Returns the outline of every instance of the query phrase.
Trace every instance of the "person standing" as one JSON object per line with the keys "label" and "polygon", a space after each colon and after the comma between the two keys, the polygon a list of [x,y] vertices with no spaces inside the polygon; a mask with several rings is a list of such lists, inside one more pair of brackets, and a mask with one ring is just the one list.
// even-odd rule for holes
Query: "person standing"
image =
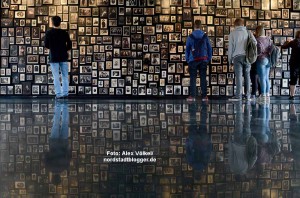
{"label": "person standing", "polygon": [[195,20],[194,26],[194,30],[188,38],[187,38],[185,55],[187,63],[188,63],[190,76],[190,95],[187,99],[187,101],[195,101],[197,93],[196,86],[197,71],[199,70],[200,71],[201,87],[201,94],[203,102],[208,100],[207,93],[207,86],[206,75],[207,65],[211,59],[212,57],[212,49],[209,38],[208,37],[201,29],[200,31],[201,25],[201,21],[199,20]]}
{"label": "person standing", "polygon": [[251,65],[250,73],[251,85],[251,98],[249,99],[254,100],[256,99],[256,93],[258,89],[259,95],[261,95],[261,90],[259,82],[259,77],[257,72],[256,63],[256,62]]}
{"label": "person standing", "polygon": [[265,36],[265,31],[263,26],[257,26],[256,31],[257,49],[258,55],[256,63],[257,71],[259,77],[261,89],[261,93],[258,99],[258,102],[269,102],[270,98],[269,92],[270,90],[269,74],[270,72],[270,55],[272,48],[272,42],[270,38]]}
{"label": "person standing", "polygon": [[292,51],[289,63],[290,67],[290,95],[289,99],[292,100],[294,100],[296,84],[297,84],[297,79],[300,79],[300,65],[299,67],[300,61],[300,55],[299,57],[300,51],[300,31],[297,31],[296,34],[295,39],[289,42],[290,41],[286,41],[282,47],[280,48],[285,49],[286,49],[290,47],[292,48]]}
{"label": "person standing", "polygon": [[[50,56],[49,54],[50,64],[51,68],[54,79],[54,86],[56,95],[55,99],[63,99],[68,97],[69,88],[68,75],[68,62],[67,64],[68,56],[68,51],[71,50],[72,44],[68,33],[60,28],[61,20],[59,16],[52,17],[52,22],[54,27],[46,32],[45,41],[45,47],[50,50]],[[61,71],[62,78],[62,87],[61,85],[59,72]]]}
{"label": "person standing", "polygon": [[250,31],[248,32],[245,26],[244,25],[244,20],[240,18],[239,18],[235,20],[234,24],[235,28],[234,31],[230,33],[229,37],[228,56],[229,64],[233,63],[234,67],[235,76],[236,82],[236,95],[231,98],[228,100],[237,101],[242,100],[242,85],[243,77],[244,75],[245,87],[245,92],[246,98],[244,99],[250,100],[250,69],[251,65],[246,61],[246,50],[249,33],[254,41],[255,39],[253,35]]}

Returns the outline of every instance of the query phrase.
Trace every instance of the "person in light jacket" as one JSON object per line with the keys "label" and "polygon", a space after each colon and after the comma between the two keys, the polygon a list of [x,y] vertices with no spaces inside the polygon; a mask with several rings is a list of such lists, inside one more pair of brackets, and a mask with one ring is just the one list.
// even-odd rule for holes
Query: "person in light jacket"
{"label": "person in light jacket", "polygon": [[[242,85],[243,77],[244,75],[245,85],[245,92],[246,98],[244,99],[250,100],[250,70],[251,66],[246,60],[246,49],[248,38],[248,32],[245,26],[244,25],[244,20],[240,18],[239,18],[235,20],[234,24],[235,28],[233,32],[230,33],[229,37],[228,56],[229,64],[233,63],[234,67],[235,76],[236,82],[236,95],[231,98],[228,100],[237,101],[242,100]],[[249,33],[253,40],[255,40],[254,36],[250,31]]]}

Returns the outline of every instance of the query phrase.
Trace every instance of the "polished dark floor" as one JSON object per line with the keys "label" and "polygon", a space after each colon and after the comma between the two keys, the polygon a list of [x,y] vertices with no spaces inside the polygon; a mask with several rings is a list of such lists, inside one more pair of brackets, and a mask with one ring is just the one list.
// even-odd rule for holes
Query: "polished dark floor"
{"label": "polished dark floor", "polygon": [[300,198],[300,105],[298,100],[293,103],[286,101],[273,101],[269,104],[262,104],[220,101],[187,103],[183,100],[166,101],[162,100],[137,101],[123,100],[67,100],[58,102],[45,99],[10,100],[0,99],[0,197],[45,198],[49,197],[58,198],[151,198],[274,198]]}

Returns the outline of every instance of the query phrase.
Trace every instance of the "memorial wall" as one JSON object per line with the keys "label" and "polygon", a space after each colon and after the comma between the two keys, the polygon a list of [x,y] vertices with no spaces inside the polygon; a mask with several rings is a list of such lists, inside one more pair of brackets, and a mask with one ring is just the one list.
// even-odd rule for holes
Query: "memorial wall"
{"label": "memorial wall", "polygon": [[[50,18],[57,15],[62,17],[61,28],[69,32],[72,43],[72,48],[70,52],[69,67],[70,95],[74,95],[145,96],[183,96],[189,94],[189,75],[184,53],[186,39],[193,29],[193,23],[197,18],[202,21],[202,28],[209,36],[213,49],[213,57],[207,72],[208,89],[209,95],[224,96],[232,96],[235,88],[233,67],[228,64],[227,52],[229,32],[233,30],[233,21],[237,18],[244,17],[247,28],[254,30],[257,25],[264,25],[266,29],[266,34],[272,37],[276,45],[280,46],[287,40],[293,39],[295,32],[300,28],[300,0],[244,0],[238,1],[222,0],[96,0],[1,0],[1,52],[0,95],[54,95],[53,78],[48,61],[49,51],[44,48],[44,33],[52,26]],[[289,64],[290,50],[282,50],[282,60],[276,67],[272,68],[270,74],[272,95],[289,95]],[[196,84],[200,86],[200,78]]]}

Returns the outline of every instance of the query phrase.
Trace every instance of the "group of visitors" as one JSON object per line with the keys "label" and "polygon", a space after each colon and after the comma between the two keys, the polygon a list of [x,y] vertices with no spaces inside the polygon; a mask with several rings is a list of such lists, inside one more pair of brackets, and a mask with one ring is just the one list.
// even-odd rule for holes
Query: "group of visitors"
{"label": "group of visitors", "polygon": [[[266,102],[270,101],[270,87],[269,76],[271,64],[270,59],[273,44],[270,38],[265,35],[265,31],[263,26],[257,26],[255,33],[255,37],[244,25],[244,20],[239,18],[234,21],[235,30],[229,34],[228,58],[229,64],[233,65],[235,74],[236,88],[235,95],[228,100],[237,101],[244,99],[247,100],[255,100],[257,90],[259,90],[259,97],[256,99],[260,102]],[[186,100],[195,102],[197,93],[196,84],[197,72],[200,71],[201,95],[203,101],[207,101],[207,83],[206,79],[207,67],[212,58],[212,49],[208,35],[201,30],[201,20],[195,20],[194,26],[194,30],[187,39],[186,46],[186,60],[189,66],[190,80],[190,95]],[[56,16],[52,18],[54,28],[47,32],[45,38],[45,47],[50,49],[50,64],[54,79],[54,86],[56,95],[56,99],[64,99],[68,97],[68,89],[69,85],[68,78],[68,63],[67,65],[68,53],[72,44],[68,33],[60,28],[61,20],[60,16]],[[294,40],[285,42],[281,49],[293,48],[290,60],[290,100],[294,100],[295,90],[295,86],[300,74],[300,67],[296,64],[300,63],[300,31],[297,31]],[[246,57],[248,42],[250,38],[257,47],[257,57],[256,62],[251,65]],[[252,81],[252,90],[250,94],[250,81]],[[62,74],[62,84],[60,81],[60,71]],[[243,77],[244,79],[244,96],[243,93]]]}
{"label": "group of visitors", "polygon": [[[237,18],[234,23],[235,29],[229,35],[228,57],[229,65],[233,64],[236,84],[236,90],[234,96],[228,99],[232,101],[246,100],[251,101],[256,100],[263,103],[270,101],[270,85],[269,76],[271,64],[270,61],[272,49],[274,50],[272,39],[265,35],[265,31],[263,26],[257,26],[254,36],[244,25],[244,20],[240,18]],[[187,40],[186,47],[186,60],[189,66],[190,78],[190,96],[186,99],[189,101],[196,101],[196,83],[197,71],[200,70],[202,101],[208,101],[207,92],[206,74],[207,64],[211,61],[212,49],[209,39],[204,32],[200,29],[201,23],[200,21],[196,20],[194,26],[194,30]],[[295,90],[295,86],[300,75],[300,68],[298,64],[300,63],[300,31],[297,31],[294,40],[285,42],[283,46],[280,47],[283,49],[292,48],[292,52],[290,60],[290,100],[294,100]],[[257,60],[251,65],[246,57],[247,51],[248,39],[252,39],[257,47]],[[201,60],[196,60],[196,54],[200,57],[199,53],[195,53],[196,49],[201,47],[203,52]],[[204,44],[199,42],[202,38],[205,40]],[[252,89],[250,93],[250,81],[252,84]],[[243,93],[243,78],[244,80],[244,96]],[[258,99],[256,96],[257,90],[259,93]]]}

